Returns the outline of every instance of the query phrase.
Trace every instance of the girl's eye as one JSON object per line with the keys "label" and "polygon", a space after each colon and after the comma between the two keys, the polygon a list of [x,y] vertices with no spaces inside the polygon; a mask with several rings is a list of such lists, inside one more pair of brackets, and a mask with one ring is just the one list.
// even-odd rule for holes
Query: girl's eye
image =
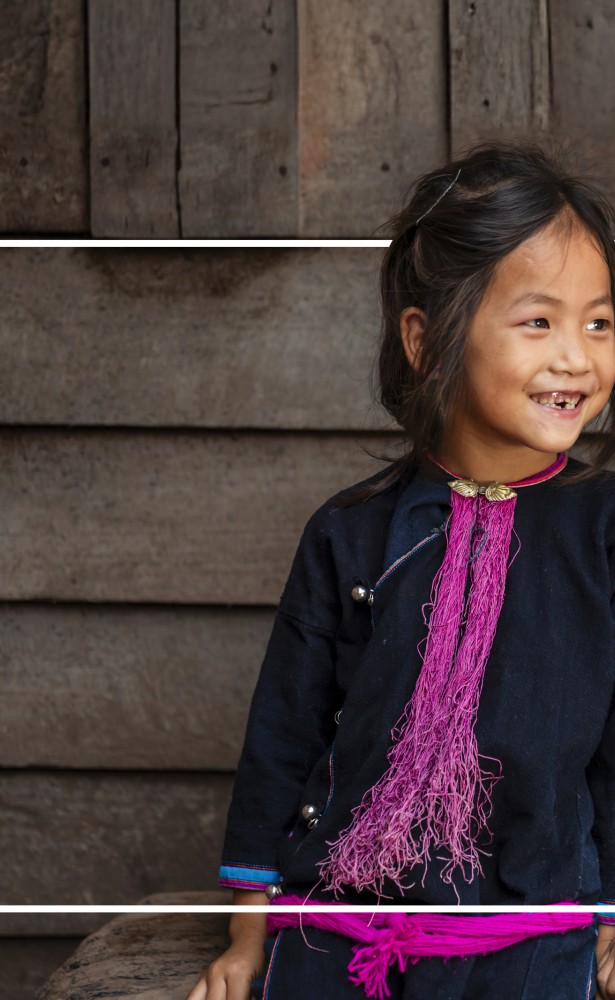
{"label": "girl's eye", "polygon": [[540,317],[542,318],[531,319],[527,321],[527,325],[533,326],[531,325],[538,324],[535,328],[542,329],[549,329],[549,321],[544,317]]}
{"label": "girl's eye", "polygon": [[609,324],[608,320],[604,318],[592,320],[588,325],[588,329],[597,331],[601,332],[606,330]]}

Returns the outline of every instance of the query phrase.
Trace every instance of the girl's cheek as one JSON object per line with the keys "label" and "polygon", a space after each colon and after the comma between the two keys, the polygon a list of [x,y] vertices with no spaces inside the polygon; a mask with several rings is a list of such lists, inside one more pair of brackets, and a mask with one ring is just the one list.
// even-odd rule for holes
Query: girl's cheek
{"label": "girl's cheek", "polygon": [[615,352],[610,360],[610,362],[606,367],[605,378],[605,382],[611,390],[615,382]]}

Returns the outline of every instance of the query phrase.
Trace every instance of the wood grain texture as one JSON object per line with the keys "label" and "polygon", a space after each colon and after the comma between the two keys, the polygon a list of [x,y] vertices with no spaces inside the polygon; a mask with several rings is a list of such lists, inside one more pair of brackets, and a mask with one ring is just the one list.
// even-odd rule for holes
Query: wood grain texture
{"label": "wood grain texture", "polygon": [[296,32],[294,3],[273,3],[269,0],[236,0],[231,4],[216,0],[205,4],[200,0],[179,0],[180,18],[181,167],[178,178],[183,237],[255,237],[297,235]]}
{"label": "wood grain texture", "polygon": [[85,940],[78,949],[50,979],[39,993],[36,1000],[101,1000],[112,997],[118,1000],[184,1000],[207,965],[222,952],[229,942],[227,933],[228,917],[223,914],[126,915],[117,917]]}
{"label": "wood grain texture", "polygon": [[442,4],[408,0],[394,0],[383,6],[364,0],[341,0],[334,5],[326,0],[298,0],[300,65],[299,78],[300,230],[302,236],[370,238],[398,207],[398,200],[416,175],[436,165],[446,154],[446,58]]}
{"label": "wood grain texture", "polygon": [[547,129],[549,120],[549,46],[547,0],[510,0],[506,4],[492,3],[487,0],[449,0],[450,76],[451,108],[451,144],[454,153],[468,143],[496,136],[514,136]]}
{"label": "wood grain texture", "polygon": [[84,50],[85,27],[81,0],[0,0],[0,200],[0,230],[6,232],[78,232],[87,229],[86,90]]}
{"label": "wood grain texture", "polygon": [[384,425],[383,412],[370,402],[369,380],[379,328],[377,279],[380,251],[361,248],[325,250],[88,250],[62,249],[0,249],[0,423],[53,425],[293,428],[302,429],[369,429]]}
{"label": "wood grain texture", "polygon": [[302,530],[311,513],[332,494],[384,467],[364,452],[361,442],[377,452],[392,449],[391,437],[294,434],[56,431],[0,431],[0,509],[2,513],[3,558],[0,568],[0,600],[45,600],[276,605],[279,599]]}
{"label": "wood grain texture", "polygon": [[81,942],[79,937],[37,938],[8,938],[0,938],[0,995],[7,1000],[32,1000],[61,963],[67,961]]}
{"label": "wood grain texture", "polygon": [[615,195],[615,173],[613,169],[615,142],[612,125],[615,113],[615,93],[611,78],[611,70],[615,40],[615,9],[609,0],[558,0],[550,5],[550,23],[553,100],[551,130],[579,159],[583,169],[604,187],[612,199]]}
{"label": "wood grain texture", "polygon": [[[111,920],[115,914],[106,912],[5,912],[0,913],[0,938],[29,938],[36,939],[77,937],[81,939],[99,929]],[[203,891],[189,890],[181,892],[154,893],[136,901],[134,905],[156,907],[174,905],[209,906],[227,906],[231,897],[227,889]]]}
{"label": "wood grain texture", "polygon": [[1,912],[0,917],[0,939],[9,938],[30,938],[34,939],[55,938],[82,938],[100,927],[109,920],[109,915],[101,913],[65,913],[60,912],[46,913],[26,912],[28,913]]}
{"label": "wood grain texture", "polygon": [[104,0],[88,0],[88,37],[89,43],[91,234],[96,237],[137,238],[175,238],[180,235],[176,188],[177,125],[176,118],[176,0]]}
{"label": "wood grain texture", "polygon": [[35,771],[7,771],[0,772],[0,850],[3,862],[0,878],[0,894],[3,904],[134,904],[145,895],[155,892],[215,889],[232,777],[208,774]]}
{"label": "wood grain texture", "polygon": [[2,650],[0,716],[0,757],[4,767],[64,767],[68,768],[221,771],[235,769],[243,739],[248,708],[273,620],[270,609],[246,609],[60,606],[0,604],[0,646]]}

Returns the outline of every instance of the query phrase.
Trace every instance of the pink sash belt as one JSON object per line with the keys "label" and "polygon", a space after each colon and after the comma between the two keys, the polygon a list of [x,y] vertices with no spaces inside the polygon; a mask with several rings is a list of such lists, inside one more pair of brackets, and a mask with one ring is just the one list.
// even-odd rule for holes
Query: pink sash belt
{"label": "pink sash belt", "polygon": [[[590,927],[594,920],[592,913],[547,912],[535,913],[522,912],[479,916],[421,913],[339,913],[327,911],[316,912],[305,909],[294,913],[270,912],[266,918],[269,934],[286,928],[313,927],[345,936],[356,942],[348,968],[350,981],[357,986],[362,986],[367,996],[383,1000],[391,995],[386,982],[387,972],[396,964],[401,972],[422,958],[437,957],[445,959],[495,952],[525,940],[549,933],[564,933],[571,930]],[[276,901],[289,905],[302,904],[305,900],[286,896]]]}

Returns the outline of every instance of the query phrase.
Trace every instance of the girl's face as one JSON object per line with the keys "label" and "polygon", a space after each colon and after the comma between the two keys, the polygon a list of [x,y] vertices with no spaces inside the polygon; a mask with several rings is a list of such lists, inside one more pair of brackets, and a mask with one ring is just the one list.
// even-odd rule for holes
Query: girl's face
{"label": "girl's face", "polygon": [[467,394],[443,440],[442,454],[460,473],[480,479],[488,469],[498,469],[491,478],[519,479],[545,467],[560,452],[572,446],[585,426],[606,404],[615,380],[615,334],[609,270],[592,236],[576,219],[557,219],[501,260],[468,330],[465,359]]}

